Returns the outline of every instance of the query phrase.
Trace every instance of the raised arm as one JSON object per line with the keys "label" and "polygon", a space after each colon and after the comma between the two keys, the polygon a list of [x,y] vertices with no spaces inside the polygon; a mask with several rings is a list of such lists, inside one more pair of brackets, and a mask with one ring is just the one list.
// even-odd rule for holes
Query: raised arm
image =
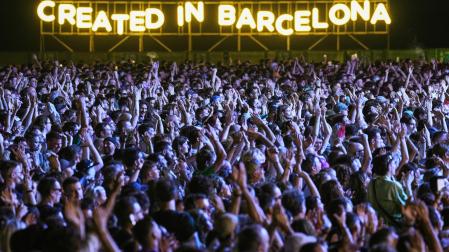
{"label": "raised arm", "polygon": [[214,171],[217,172],[222,166],[227,158],[227,156],[226,152],[221,143],[214,129],[209,125],[209,128],[207,132],[208,136],[212,143],[215,151],[217,155],[217,157],[216,161],[213,166],[214,167]]}

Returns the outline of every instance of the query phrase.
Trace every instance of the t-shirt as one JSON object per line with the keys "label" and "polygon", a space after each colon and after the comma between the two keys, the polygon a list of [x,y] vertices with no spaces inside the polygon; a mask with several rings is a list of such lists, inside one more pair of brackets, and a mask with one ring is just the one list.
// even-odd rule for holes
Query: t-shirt
{"label": "t-shirt", "polygon": [[393,178],[391,178],[388,176],[382,176],[371,180],[368,186],[368,200],[376,211],[380,217],[382,217],[388,225],[394,225],[401,221],[402,216],[401,211],[401,206],[404,206],[408,197],[403,189],[402,185]]}

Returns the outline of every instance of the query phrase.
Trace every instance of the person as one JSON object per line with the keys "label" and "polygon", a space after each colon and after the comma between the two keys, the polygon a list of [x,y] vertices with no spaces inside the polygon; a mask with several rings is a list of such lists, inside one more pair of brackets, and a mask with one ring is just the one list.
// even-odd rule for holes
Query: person
{"label": "person", "polygon": [[405,204],[408,198],[401,184],[394,179],[393,174],[395,169],[392,154],[386,154],[377,157],[374,159],[373,164],[375,168],[374,172],[376,176],[373,180],[371,180],[368,186],[368,200],[373,206],[386,223],[390,225],[399,226],[402,218],[402,213],[401,209]]}
{"label": "person", "polygon": [[0,231],[2,251],[218,251],[442,251],[448,249],[449,175],[448,102],[449,64],[433,60],[409,60],[366,62],[353,57],[343,62],[325,60],[317,63],[306,61],[303,57],[290,59],[264,59],[257,63],[243,62],[226,63],[168,62],[154,60],[82,63],[33,58],[31,64],[0,67]]}

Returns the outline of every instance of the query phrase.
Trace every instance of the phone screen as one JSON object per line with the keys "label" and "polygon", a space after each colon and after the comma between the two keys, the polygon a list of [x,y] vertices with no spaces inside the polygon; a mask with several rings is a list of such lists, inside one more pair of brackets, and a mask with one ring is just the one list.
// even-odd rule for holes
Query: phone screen
{"label": "phone screen", "polygon": [[437,190],[440,191],[445,187],[445,180],[444,178],[440,178],[438,179],[437,180]]}

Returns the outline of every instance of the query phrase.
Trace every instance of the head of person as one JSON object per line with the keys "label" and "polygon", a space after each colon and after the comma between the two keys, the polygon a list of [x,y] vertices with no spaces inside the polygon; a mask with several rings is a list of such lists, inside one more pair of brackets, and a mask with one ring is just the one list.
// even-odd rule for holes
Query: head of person
{"label": "head of person", "polygon": [[176,187],[175,182],[169,179],[160,179],[156,184],[155,190],[156,192],[157,197],[159,201],[164,203],[168,202],[173,201],[176,199],[177,191]]}
{"label": "head of person", "polygon": [[398,235],[392,227],[385,227],[380,229],[371,236],[369,242],[369,246],[370,248],[381,244],[387,244],[387,245],[392,247],[396,247],[397,242],[398,238]]}
{"label": "head of person", "polygon": [[144,217],[141,206],[138,202],[135,197],[131,196],[126,196],[120,199],[119,199],[114,208],[114,212],[117,217],[119,224],[124,228],[128,228],[133,226],[139,221],[143,219]]}
{"label": "head of person", "polygon": [[189,153],[190,148],[188,138],[183,136],[179,136],[175,138],[173,142],[173,149],[179,156],[179,154],[186,155]]}
{"label": "head of person", "polygon": [[320,187],[320,192],[322,196],[323,202],[325,205],[333,200],[344,196],[344,193],[343,188],[338,180],[332,179],[323,183]]}
{"label": "head of person", "polygon": [[157,162],[147,161],[145,161],[142,167],[142,169],[140,173],[140,177],[143,183],[144,182],[153,181],[157,181],[160,177],[160,171]]}
{"label": "head of person", "polygon": [[102,186],[96,186],[92,188],[91,188],[87,191],[86,196],[87,197],[91,198],[95,207],[103,205],[107,200],[107,196],[106,191]]}
{"label": "head of person", "polygon": [[317,156],[313,154],[307,154],[305,159],[302,164],[302,169],[306,172],[313,176],[319,173],[322,167],[320,160],[319,160],[318,156]]}
{"label": "head of person", "polygon": [[133,228],[133,234],[139,244],[142,246],[143,250],[150,251],[159,251],[161,239],[162,239],[162,232],[160,226],[150,217],[148,216],[140,220],[139,220]]}
{"label": "head of person", "polygon": [[393,161],[393,156],[389,153],[386,154],[378,156],[373,159],[373,173],[379,176],[385,176],[393,174],[394,170],[396,169],[394,159]]}
{"label": "head of person", "polygon": [[58,132],[54,131],[50,131],[46,136],[47,145],[47,149],[55,153],[58,153],[62,147],[62,139],[63,141],[62,135]]}
{"label": "head of person", "polygon": [[34,126],[40,129],[42,133],[46,134],[51,131],[52,125],[50,118],[48,116],[40,115],[42,116],[38,116],[34,121],[33,126]]}
{"label": "head of person", "polygon": [[261,182],[265,180],[265,171],[262,166],[263,162],[264,164],[266,160],[264,153],[257,148],[252,148],[243,154],[242,159],[245,165],[249,179],[250,182],[254,183]]}
{"label": "head of person", "polygon": [[135,148],[128,148],[130,149],[125,149],[122,158],[123,164],[126,166],[127,170],[131,170],[133,171],[136,169],[141,169],[143,165],[144,161],[144,154],[139,149]]}
{"label": "head of person", "polygon": [[21,164],[15,161],[7,160],[2,160],[4,161],[0,161],[0,168],[1,166],[0,173],[1,177],[3,180],[5,184],[14,185],[20,184],[23,180],[24,178],[23,169]]}
{"label": "head of person", "polygon": [[59,182],[53,177],[46,177],[40,180],[38,185],[37,190],[41,196],[42,200],[46,200],[48,202],[52,204],[59,203],[62,195],[62,188]]}
{"label": "head of person", "polygon": [[35,128],[36,129],[31,129],[25,134],[25,138],[30,149],[32,152],[39,151],[42,147],[43,142],[44,144],[44,138],[41,131],[39,129]]}
{"label": "head of person", "polygon": [[202,147],[198,152],[196,157],[197,165],[198,170],[203,171],[211,167],[212,167],[215,162],[217,157],[216,156],[215,152],[207,147]]}
{"label": "head of person", "polygon": [[302,192],[296,189],[293,189],[286,191],[282,194],[282,198],[281,200],[282,204],[284,207],[292,216],[294,218],[300,217],[304,215],[306,211],[306,207],[304,195]]}
{"label": "head of person", "polygon": [[371,146],[375,148],[372,149],[375,149],[385,147],[385,144],[382,137],[380,129],[373,127],[366,129],[366,134],[368,135],[368,139]]}
{"label": "head of person", "polygon": [[154,144],[154,152],[160,154],[169,162],[174,162],[176,158],[176,157],[173,150],[172,145],[169,141],[161,140],[163,141],[159,141]]}
{"label": "head of person", "polygon": [[111,137],[113,136],[113,130],[111,126],[109,124],[105,123],[99,123],[95,128],[95,134],[98,138],[102,138]]}
{"label": "head of person", "polygon": [[238,234],[238,238],[236,247],[238,252],[247,252],[251,251],[258,252],[265,252],[269,251],[269,235],[267,231],[263,226],[256,224],[257,225],[252,225],[245,228]]}
{"label": "head of person", "polygon": [[62,185],[65,197],[70,201],[75,202],[80,202],[83,198],[84,195],[82,186],[78,178],[74,177],[69,177],[64,180]]}
{"label": "head of person", "polygon": [[115,154],[116,149],[118,149],[119,145],[115,139],[111,137],[108,137],[104,139],[103,142],[102,150],[104,155],[109,155],[111,156]]}

